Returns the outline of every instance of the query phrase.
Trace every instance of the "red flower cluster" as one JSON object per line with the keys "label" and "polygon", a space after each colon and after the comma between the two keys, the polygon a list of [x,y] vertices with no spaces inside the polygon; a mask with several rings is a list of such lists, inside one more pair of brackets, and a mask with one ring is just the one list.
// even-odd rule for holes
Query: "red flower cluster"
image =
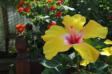
{"label": "red flower cluster", "polygon": [[56,25],[56,22],[54,21],[53,20],[50,24],[50,26],[49,24],[47,28],[49,29],[51,26]]}
{"label": "red flower cluster", "polygon": [[[51,10],[50,11],[56,10],[56,7],[54,6],[49,6],[51,7],[45,7],[44,10],[45,11]],[[56,17],[60,18],[58,17],[62,16],[62,12],[58,10],[58,12],[57,10],[55,14],[56,16]],[[56,5],[61,5],[61,3],[64,3],[64,0],[57,0],[56,3]],[[47,3],[51,3],[53,1],[51,0],[47,0]]]}
{"label": "red flower cluster", "polygon": [[24,28],[25,28],[27,27],[23,24],[20,24],[16,25],[16,28],[19,34],[21,34],[23,32]]}
{"label": "red flower cluster", "polygon": [[[55,6],[51,6],[49,7],[45,7],[44,10],[46,11],[50,10],[51,11],[56,10],[56,7]],[[61,15],[62,16],[63,13],[59,10],[58,11],[57,10],[55,14],[58,19]],[[64,0],[57,0],[53,2],[57,3],[56,4],[56,5],[60,5],[60,7],[63,2],[64,4]],[[56,23],[57,22],[53,21],[47,26],[48,30],[51,26],[56,25]],[[47,0],[47,3],[51,3],[52,1],[53,0]]]}
{"label": "red flower cluster", "polygon": [[21,1],[16,7],[18,10],[19,14],[22,14],[23,12],[27,13],[30,12],[31,8],[30,4],[28,3],[23,2],[25,1]]}
{"label": "red flower cluster", "polygon": [[61,11],[57,11],[56,13],[56,17],[60,17],[62,14],[62,12]]}

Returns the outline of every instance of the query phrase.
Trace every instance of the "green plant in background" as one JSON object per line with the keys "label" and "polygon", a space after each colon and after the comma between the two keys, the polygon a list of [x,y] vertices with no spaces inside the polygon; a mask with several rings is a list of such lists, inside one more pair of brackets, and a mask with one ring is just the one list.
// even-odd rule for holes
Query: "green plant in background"
{"label": "green plant in background", "polygon": [[[56,36],[55,32],[52,31],[52,32],[50,30],[61,30],[59,29],[52,28],[56,26],[56,25],[63,26],[62,21],[65,15],[69,15],[73,16],[75,14],[80,14],[86,17],[87,19],[87,23],[84,24],[87,24],[90,19],[94,20],[103,25],[104,26],[108,27],[109,31],[107,38],[111,40],[111,36],[112,32],[111,28],[112,28],[111,24],[112,22],[111,9],[111,5],[112,1],[100,0],[74,0],[50,0],[32,1],[26,0],[25,3],[29,3],[31,5],[31,9],[30,12],[21,15],[26,15],[27,18],[31,19],[32,24],[30,23],[25,26],[27,26],[26,30],[27,31],[23,34],[27,37],[30,51],[30,55],[31,59],[39,58],[38,59],[40,64],[41,64],[47,68],[41,73],[44,74],[50,74],[48,73],[57,74],[97,74],[104,74],[111,73],[112,71],[112,61],[110,60],[111,56],[109,57],[104,56],[100,55],[98,60],[95,63],[89,64],[85,67],[84,67],[80,65],[80,61],[82,60],[78,52],[75,52],[73,48],[71,48],[66,52],[61,52],[57,54],[57,56],[54,55],[55,56],[52,60],[49,60],[45,59],[45,55],[48,58],[47,54],[48,55],[50,55],[49,58],[54,56],[50,54],[54,53],[53,52],[48,54],[47,52],[48,52],[52,51],[55,46],[49,51],[45,51],[47,47],[45,47],[46,43],[42,40],[41,35],[47,34],[49,32],[55,34]],[[99,38],[88,38],[90,39],[84,39],[84,41],[90,44],[99,51],[102,51],[102,49],[110,45],[103,44],[104,40],[103,40]],[[74,21],[70,18],[67,18],[66,21],[69,21],[63,24],[69,23],[72,23]],[[84,60],[85,59],[89,59],[90,58],[85,58],[81,55]],[[97,30],[98,27],[95,28],[93,32],[94,33],[96,29]],[[98,34],[98,36],[96,37],[99,37],[99,35],[97,32],[96,35]],[[63,31],[59,31],[60,34]],[[54,36],[52,35],[51,35],[47,37]],[[56,41],[51,44],[56,43]],[[68,20],[71,19],[71,21]],[[43,50],[44,45],[44,51]],[[45,53],[43,55],[43,52]],[[95,56],[95,55],[96,54],[92,55]],[[94,24],[96,24],[95,22]],[[73,24],[69,24],[71,25]],[[51,37],[50,39],[52,39]],[[55,53],[57,53],[56,51]],[[23,6],[24,8],[24,5]],[[59,43],[60,45],[60,42]],[[61,48],[61,45],[60,46]],[[81,51],[80,53],[81,54]]]}

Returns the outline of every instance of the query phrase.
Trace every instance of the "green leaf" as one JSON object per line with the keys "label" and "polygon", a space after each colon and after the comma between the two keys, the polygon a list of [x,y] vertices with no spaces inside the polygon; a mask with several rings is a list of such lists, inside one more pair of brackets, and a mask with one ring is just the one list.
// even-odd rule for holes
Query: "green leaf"
{"label": "green leaf", "polygon": [[47,68],[40,74],[62,74],[54,69],[51,69]]}
{"label": "green leaf", "polygon": [[94,44],[94,42],[90,39],[85,39],[86,42],[90,44]]}
{"label": "green leaf", "polygon": [[42,65],[48,68],[54,68],[59,66],[60,65],[61,65],[58,61],[54,60],[43,60],[41,63]]}

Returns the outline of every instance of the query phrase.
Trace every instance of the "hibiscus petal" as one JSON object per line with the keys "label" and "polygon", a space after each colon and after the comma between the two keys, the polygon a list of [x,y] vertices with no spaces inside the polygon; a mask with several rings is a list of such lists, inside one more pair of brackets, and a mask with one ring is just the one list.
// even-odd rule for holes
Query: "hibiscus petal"
{"label": "hibiscus petal", "polygon": [[97,59],[99,56],[99,51],[95,49],[95,48],[88,44],[84,42],[82,43],[73,45],[74,49],[81,55],[82,59],[87,61],[91,63],[94,63]]}
{"label": "hibiscus petal", "polygon": [[103,51],[99,54],[108,56],[112,55],[112,47],[106,47],[108,48],[103,48]]}
{"label": "hibiscus petal", "polygon": [[42,36],[43,40],[46,41],[53,39],[60,36],[65,34],[66,33],[64,28],[60,26],[55,25],[51,27],[49,27],[51,28],[44,33],[46,34]]}
{"label": "hibiscus petal", "polygon": [[76,30],[80,31],[83,27],[84,23],[85,25],[86,20],[87,19],[83,16],[79,14],[77,14],[73,16],[66,15],[63,20],[62,22],[65,26],[66,28],[70,28],[68,27],[73,26],[75,30]]}
{"label": "hibiscus petal", "polygon": [[85,34],[84,37],[85,38],[94,38],[99,37],[104,39],[106,36],[108,32],[108,31],[107,27],[104,27],[98,23],[93,20],[90,20],[86,26],[85,26],[83,30]]}
{"label": "hibiscus petal", "polygon": [[112,41],[111,40],[107,40],[103,43],[108,44],[112,44]]}
{"label": "hibiscus petal", "polygon": [[85,66],[87,66],[90,62],[86,60],[82,60],[80,63],[80,65]]}
{"label": "hibiscus petal", "polygon": [[68,50],[71,46],[70,45],[66,45],[64,42],[64,39],[60,38],[56,38],[51,40],[50,40],[46,42],[43,48],[43,51],[45,55],[46,59],[50,60],[60,52],[63,52]]}

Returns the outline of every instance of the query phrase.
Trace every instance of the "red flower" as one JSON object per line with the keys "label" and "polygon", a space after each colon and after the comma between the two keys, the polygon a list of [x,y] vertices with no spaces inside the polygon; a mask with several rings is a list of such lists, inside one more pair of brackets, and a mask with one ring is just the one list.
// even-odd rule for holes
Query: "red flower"
{"label": "red flower", "polygon": [[18,11],[20,15],[25,12],[27,13],[31,11],[31,7],[29,3],[24,3],[26,2],[22,1],[15,7],[18,8]]}
{"label": "red flower", "polygon": [[51,26],[56,25],[56,22],[54,21],[53,20],[50,24],[50,26],[49,24],[47,28],[49,29]]}
{"label": "red flower", "polygon": [[55,6],[51,6],[50,9],[51,11],[56,9],[56,7]]}
{"label": "red flower", "polygon": [[112,14],[110,14],[109,18],[112,19]]}
{"label": "red flower", "polygon": [[52,25],[48,25],[47,28],[49,29],[51,26]]}
{"label": "red flower", "polygon": [[60,5],[61,3],[62,2],[58,1],[57,0],[56,5]]}
{"label": "red flower", "polygon": [[21,34],[26,26],[23,24],[19,24],[15,26],[17,27],[16,28],[19,34]]}
{"label": "red flower", "polygon": [[56,13],[56,17],[60,17],[62,14],[62,12],[61,11],[57,11]]}
{"label": "red flower", "polygon": [[47,2],[47,3],[51,3],[53,1],[49,0]]}
{"label": "red flower", "polygon": [[24,1],[22,1],[18,4],[20,5],[24,5],[25,4]]}
{"label": "red flower", "polygon": [[24,10],[26,13],[30,12],[30,8],[24,8]]}
{"label": "red flower", "polygon": [[65,1],[63,0],[57,0],[60,1],[62,3]]}
{"label": "red flower", "polygon": [[17,8],[21,7],[25,4],[24,1],[22,1],[15,7]]}
{"label": "red flower", "polygon": [[21,7],[18,9],[19,14],[21,15],[24,9],[25,8]]}
{"label": "red flower", "polygon": [[17,10],[20,12],[21,12],[25,9],[22,7],[21,7]]}

